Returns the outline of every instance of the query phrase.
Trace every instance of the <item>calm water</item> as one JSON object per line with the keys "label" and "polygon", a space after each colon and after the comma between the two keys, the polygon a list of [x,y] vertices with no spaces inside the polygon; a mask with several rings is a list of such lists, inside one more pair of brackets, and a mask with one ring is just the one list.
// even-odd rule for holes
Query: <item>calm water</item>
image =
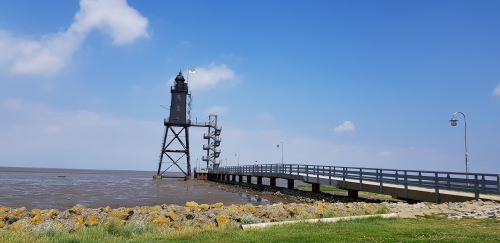
{"label": "calm water", "polygon": [[266,204],[270,201],[242,193],[229,192],[218,189],[217,184],[202,181],[190,180],[192,181],[170,180],[156,181],[152,179],[153,172],[133,171],[72,170],[62,169],[16,168],[0,167],[0,205],[11,207],[48,208],[67,209],[76,204],[82,204],[88,207],[102,207],[106,206],[117,207],[128,207],[140,205],[183,204],[187,201],[195,201],[201,203],[209,203],[222,202],[226,204],[239,204],[243,203]]}

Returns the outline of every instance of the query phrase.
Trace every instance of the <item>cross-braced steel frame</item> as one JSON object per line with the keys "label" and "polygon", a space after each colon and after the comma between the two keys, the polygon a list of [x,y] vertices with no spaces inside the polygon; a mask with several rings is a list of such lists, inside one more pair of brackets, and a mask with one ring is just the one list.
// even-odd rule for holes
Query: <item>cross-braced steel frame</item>
{"label": "cross-braced steel frame", "polygon": [[[190,150],[189,152],[189,125],[178,125],[170,123],[165,123],[165,130],[160,156],[158,168],[156,178],[182,178],[186,179],[191,177]],[[173,166],[177,167],[185,176],[181,176],[167,175],[167,171],[173,167]],[[169,130],[173,134],[171,139],[168,139]],[[184,170],[182,165],[185,161],[187,171]],[[184,136],[180,135],[184,132]],[[167,144],[167,139],[169,140]],[[161,168],[164,167],[165,169]]]}

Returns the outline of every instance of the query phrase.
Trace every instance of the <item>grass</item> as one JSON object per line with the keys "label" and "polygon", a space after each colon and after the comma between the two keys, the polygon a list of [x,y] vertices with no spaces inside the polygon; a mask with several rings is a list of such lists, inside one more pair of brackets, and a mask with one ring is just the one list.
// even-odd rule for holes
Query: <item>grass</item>
{"label": "grass", "polygon": [[72,233],[52,233],[48,235],[38,235],[8,231],[0,231],[0,242],[111,242],[240,242],[430,242],[500,242],[500,220],[489,219],[483,220],[472,219],[452,220],[434,218],[428,219],[385,219],[375,218],[370,219],[332,223],[300,224],[281,226],[257,230],[243,231],[239,229],[218,229],[201,231],[192,229],[172,231],[163,231],[155,227],[146,227],[141,229],[122,227],[116,225],[95,227]]}
{"label": "grass", "polygon": [[[369,198],[383,200],[395,200],[395,199],[388,195],[379,194],[375,193],[360,191],[358,192],[358,196],[362,198]],[[325,192],[332,192],[338,195],[348,196],[346,195],[348,194],[347,190],[343,190],[333,186],[320,185],[320,191]],[[300,190],[307,191],[311,191],[313,187],[309,184],[301,184],[303,185],[298,185],[296,188]]]}

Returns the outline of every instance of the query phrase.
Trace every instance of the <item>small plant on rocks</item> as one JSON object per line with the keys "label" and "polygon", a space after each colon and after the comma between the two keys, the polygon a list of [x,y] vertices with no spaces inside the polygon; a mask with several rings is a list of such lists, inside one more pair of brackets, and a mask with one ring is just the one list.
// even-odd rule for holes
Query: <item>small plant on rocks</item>
{"label": "small plant on rocks", "polygon": [[244,224],[253,224],[258,222],[259,220],[258,218],[251,214],[248,214],[244,215],[241,219],[241,223]]}
{"label": "small plant on rocks", "polygon": [[384,204],[380,204],[375,212],[375,214],[385,214],[389,212],[389,208]]}

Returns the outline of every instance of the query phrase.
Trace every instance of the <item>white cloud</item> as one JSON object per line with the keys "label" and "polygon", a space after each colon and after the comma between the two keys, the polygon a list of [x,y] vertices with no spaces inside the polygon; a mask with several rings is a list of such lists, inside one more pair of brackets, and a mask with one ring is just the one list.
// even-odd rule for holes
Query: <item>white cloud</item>
{"label": "white cloud", "polygon": [[350,133],[355,132],[356,128],[353,122],[349,121],[344,121],[343,123],[334,128],[334,132],[337,133]]}
{"label": "white cloud", "polygon": [[500,96],[500,82],[493,91],[492,95],[495,96]]}
{"label": "white cloud", "polygon": [[23,75],[46,75],[56,73],[65,67],[70,61],[74,53],[80,49],[88,34],[94,30],[98,30],[110,36],[114,45],[123,45],[132,43],[137,39],[143,37],[148,37],[147,28],[148,20],[144,17],[136,10],[129,6],[126,0],[80,0],[80,9],[75,15],[73,22],[66,31],[43,36],[39,40],[35,40],[14,36],[7,31],[0,29],[0,67],[0,71]]}
{"label": "white cloud", "polygon": [[228,83],[237,79],[235,72],[224,64],[212,64],[206,67],[195,67],[196,72],[189,75],[189,85],[190,89],[195,90],[204,90],[224,83]]}
{"label": "white cloud", "polygon": [[213,107],[209,107],[206,112],[209,114],[212,114],[221,115],[226,112],[227,112],[227,107],[221,106],[211,106]]}

